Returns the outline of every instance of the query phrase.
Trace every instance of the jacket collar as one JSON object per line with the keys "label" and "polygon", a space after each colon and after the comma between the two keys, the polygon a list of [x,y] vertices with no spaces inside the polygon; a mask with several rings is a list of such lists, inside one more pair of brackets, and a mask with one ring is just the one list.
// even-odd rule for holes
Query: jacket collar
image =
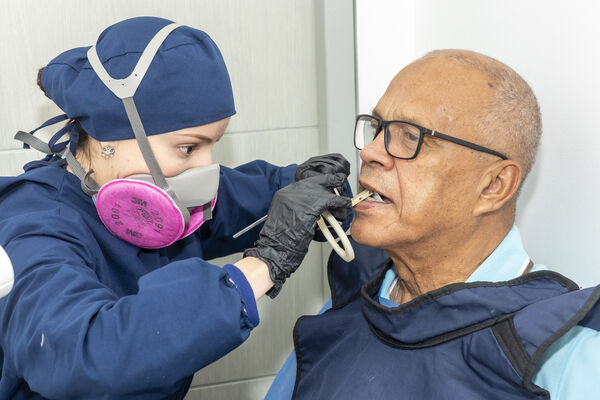
{"label": "jacket collar", "polygon": [[424,294],[407,303],[391,308],[381,305],[378,300],[378,293],[386,271],[385,269],[361,289],[362,307],[363,313],[371,328],[381,339],[397,347],[420,348],[438,344],[490,326],[508,317],[528,305],[578,288],[576,284],[558,273],[547,271],[534,272],[508,281],[498,282],[476,282],[454,283]]}

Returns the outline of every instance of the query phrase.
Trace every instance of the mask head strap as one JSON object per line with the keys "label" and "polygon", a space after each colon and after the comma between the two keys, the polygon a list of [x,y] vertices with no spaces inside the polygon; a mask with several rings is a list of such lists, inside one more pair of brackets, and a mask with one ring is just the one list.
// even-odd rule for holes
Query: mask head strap
{"label": "mask head strap", "polygon": [[[22,148],[33,148],[43,153],[50,155],[55,155],[66,160],[67,163],[75,175],[80,179],[82,190],[88,195],[93,197],[99,191],[99,185],[89,176],[93,171],[86,172],[81,165],[76,159],[74,155],[78,140],[79,130],[76,123],[70,123],[54,134],[48,143],[44,142],[33,134],[40,129],[68,119],[67,115],[65,114],[50,119],[39,127],[30,132],[18,131],[13,138],[24,143]],[[58,142],[69,130],[71,133],[71,137],[69,141]],[[66,143],[71,143],[68,147]]]}
{"label": "mask head strap", "polygon": [[99,58],[95,46],[91,46],[87,53],[90,64],[102,82],[123,102],[126,113],[140,149],[151,174],[155,184],[169,194],[184,216],[185,223],[189,222],[189,212],[186,207],[182,206],[175,193],[168,185],[149,144],[147,136],[135,104],[133,97],[160,46],[171,32],[181,25],[174,23],[164,27],[153,37],[144,50],[131,74],[127,77],[122,79],[115,79],[109,75]]}

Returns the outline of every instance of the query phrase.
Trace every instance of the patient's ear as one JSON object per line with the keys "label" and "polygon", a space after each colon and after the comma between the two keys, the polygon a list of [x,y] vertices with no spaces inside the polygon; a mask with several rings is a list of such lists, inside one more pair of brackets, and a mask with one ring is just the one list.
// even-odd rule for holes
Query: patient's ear
{"label": "patient's ear", "polygon": [[522,171],[520,165],[516,162],[512,160],[504,160],[489,167],[482,177],[479,188],[480,195],[473,212],[475,216],[495,211],[500,209],[507,204],[510,200],[515,198],[522,179]]}

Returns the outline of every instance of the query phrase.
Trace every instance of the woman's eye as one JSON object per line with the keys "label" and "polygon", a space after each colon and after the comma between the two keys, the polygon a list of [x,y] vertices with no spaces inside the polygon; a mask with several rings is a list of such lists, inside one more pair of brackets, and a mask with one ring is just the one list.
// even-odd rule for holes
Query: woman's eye
{"label": "woman's eye", "polygon": [[188,155],[195,149],[196,145],[187,145],[185,146],[179,146],[180,151],[185,154]]}

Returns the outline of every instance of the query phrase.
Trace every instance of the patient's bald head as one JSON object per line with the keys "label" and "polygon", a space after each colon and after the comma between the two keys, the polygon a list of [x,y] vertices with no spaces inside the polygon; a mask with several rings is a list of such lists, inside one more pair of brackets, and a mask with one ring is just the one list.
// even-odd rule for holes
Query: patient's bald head
{"label": "patient's bald head", "polygon": [[493,58],[469,50],[436,50],[425,55],[421,60],[425,61],[435,59],[440,59],[481,73],[487,78],[492,94],[480,107],[479,111],[473,116],[477,124],[476,129],[481,133],[482,145],[491,147],[503,153],[520,164],[523,171],[523,181],[529,173],[534,163],[542,131],[541,114],[537,100],[532,90],[525,80],[509,66]]}

